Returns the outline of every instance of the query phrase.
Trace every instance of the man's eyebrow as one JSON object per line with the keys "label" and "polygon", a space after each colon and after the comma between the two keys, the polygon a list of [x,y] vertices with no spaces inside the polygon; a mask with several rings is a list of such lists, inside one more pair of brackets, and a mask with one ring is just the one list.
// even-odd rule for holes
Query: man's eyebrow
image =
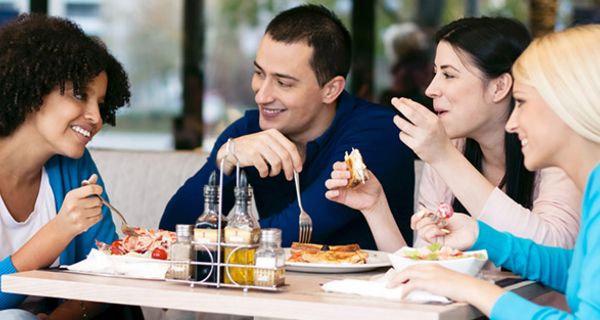
{"label": "man's eyebrow", "polygon": [[300,80],[290,75],[278,73],[275,73],[275,76],[279,77],[277,78],[282,78],[287,79],[298,82]]}
{"label": "man's eyebrow", "polygon": [[[274,75],[278,78],[288,79],[294,81],[300,81],[299,79],[290,75],[281,73],[274,73]],[[255,60],[254,62],[254,66],[261,71],[263,71],[263,69]]]}

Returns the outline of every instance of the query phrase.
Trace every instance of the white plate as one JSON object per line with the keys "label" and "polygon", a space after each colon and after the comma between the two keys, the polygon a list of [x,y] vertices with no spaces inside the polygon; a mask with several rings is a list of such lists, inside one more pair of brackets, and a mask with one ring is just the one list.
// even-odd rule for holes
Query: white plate
{"label": "white plate", "polygon": [[465,255],[479,254],[483,256],[483,258],[468,257],[469,258],[460,258],[444,260],[415,260],[404,256],[403,252],[406,250],[414,250],[414,248],[404,247],[393,254],[389,254],[389,258],[394,266],[394,269],[400,271],[409,266],[420,264],[438,264],[454,271],[467,274],[474,276],[478,274],[487,260],[488,255],[486,250],[470,251],[464,251]]}
{"label": "white plate", "polygon": [[99,276],[114,278],[134,279],[147,280],[157,280],[164,281],[166,277],[157,277],[141,276],[121,274],[110,273],[106,273],[93,271],[81,271],[71,270],[67,269],[67,266],[61,266],[56,270],[59,272],[88,275]]}
{"label": "white plate", "polygon": [[289,262],[287,259],[291,255],[290,248],[284,248],[286,259],[286,270],[291,271],[315,273],[341,273],[364,272],[378,268],[391,266],[391,263],[388,257],[388,253],[379,251],[369,250],[362,250],[369,254],[366,264],[338,264],[316,263]]}
{"label": "white plate", "polygon": [[72,272],[103,275],[110,275],[137,278],[156,279],[164,279],[166,273],[169,266],[169,262],[162,260],[158,260],[140,256],[122,255],[124,256],[107,254],[96,249],[92,249],[87,258],[79,262],[69,266],[65,266],[68,270]]}

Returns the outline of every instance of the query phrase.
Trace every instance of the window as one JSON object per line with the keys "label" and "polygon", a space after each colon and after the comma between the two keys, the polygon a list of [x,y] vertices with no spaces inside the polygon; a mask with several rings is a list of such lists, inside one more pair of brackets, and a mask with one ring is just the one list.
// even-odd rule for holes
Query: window
{"label": "window", "polygon": [[93,147],[157,150],[168,150],[173,148],[171,125],[172,119],[181,112],[181,50],[182,28],[182,1],[142,0],[68,0],[64,1],[50,0],[49,14],[66,17],[79,24],[86,33],[100,37],[116,57],[123,65],[129,76],[132,94],[130,107],[121,108],[117,114],[117,127],[105,126],[88,146]]}

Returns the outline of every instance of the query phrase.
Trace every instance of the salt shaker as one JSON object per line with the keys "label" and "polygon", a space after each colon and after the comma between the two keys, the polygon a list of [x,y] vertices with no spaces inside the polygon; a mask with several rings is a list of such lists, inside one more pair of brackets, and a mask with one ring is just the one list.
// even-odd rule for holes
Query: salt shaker
{"label": "salt shaker", "polygon": [[194,228],[193,225],[177,224],[176,227],[176,242],[170,246],[170,259],[173,261],[188,261],[185,263],[172,263],[167,272],[166,277],[171,279],[190,280],[192,276],[192,268],[190,262],[192,259],[193,249],[192,240],[192,236]]}
{"label": "salt shaker", "polygon": [[285,256],[284,251],[281,247],[281,230],[276,228],[261,229],[260,245],[255,254],[256,260],[254,272],[254,284],[257,286],[264,286],[268,287],[284,285],[285,281]]}

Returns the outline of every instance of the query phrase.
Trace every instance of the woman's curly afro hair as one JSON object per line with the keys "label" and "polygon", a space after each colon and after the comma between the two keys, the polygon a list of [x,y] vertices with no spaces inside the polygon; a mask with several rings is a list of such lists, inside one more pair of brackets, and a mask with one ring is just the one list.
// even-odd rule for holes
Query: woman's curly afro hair
{"label": "woman's curly afro hair", "polygon": [[24,14],[0,28],[0,137],[9,136],[24,122],[29,114],[39,111],[45,97],[58,87],[63,95],[66,82],[72,82],[75,94],[83,94],[91,80],[105,70],[108,78],[107,90],[104,101],[100,108],[100,113],[104,123],[115,125],[115,113],[117,109],[129,103],[130,95],[128,78],[122,66],[108,51],[102,42],[85,34],[76,24],[64,19],[35,14]]}

